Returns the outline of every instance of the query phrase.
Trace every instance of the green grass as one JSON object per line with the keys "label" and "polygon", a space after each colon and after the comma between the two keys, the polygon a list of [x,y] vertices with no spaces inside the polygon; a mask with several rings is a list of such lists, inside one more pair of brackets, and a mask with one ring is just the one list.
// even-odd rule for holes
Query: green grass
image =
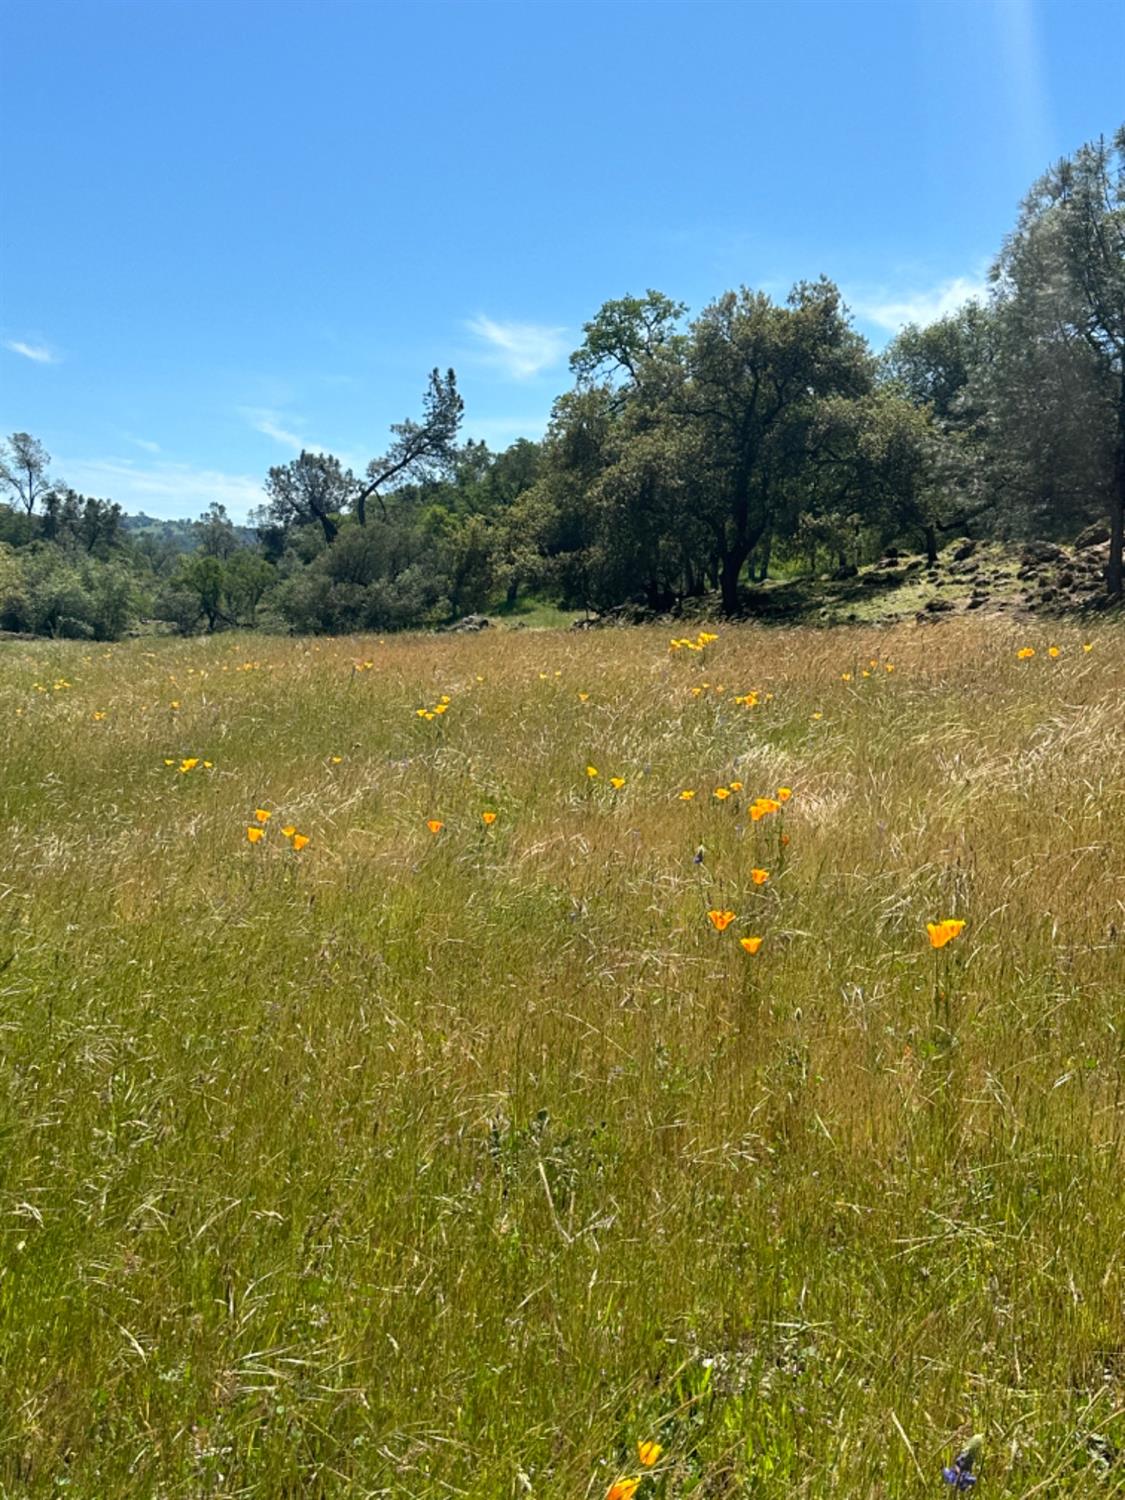
{"label": "green grass", "polygon": [[[1125,1285],[1125,734],[1125,634],[971,619],[890,631],[723,629],[706,652],[668,651],[668,632],[516,633],[310,642],[257,638],[138,642],[111,648],[6,642],[0,660],[0,1058],[0,1495],[340,1497],[603,1497],[649,1438],[665,1450],[636,1497],[912,1497],[940,1489],[940,1466],[972,1430],[985,1433],[984,1496],[1125,1494]],[[964,917],[962,936],[935,954],[925,923]],[[746,805],[784,785],[793,798],[755,824]],[[257,808],[272,815],[257,846],[246,839]],[[297,854],[280,831],[291,824],[311,841]],[[720,935],[708,910],[737,913]]]}

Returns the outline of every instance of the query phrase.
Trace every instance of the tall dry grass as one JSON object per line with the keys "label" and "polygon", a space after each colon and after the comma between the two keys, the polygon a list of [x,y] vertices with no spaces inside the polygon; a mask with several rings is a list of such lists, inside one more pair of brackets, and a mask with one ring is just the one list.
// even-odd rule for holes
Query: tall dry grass
{"label": "tall dry grass", "polygon": [[[979,1493],[1015,1497],[1125,1493],[1125,993],[1125,636],[977,621],[886,632],[723,629],[705,652],[669,651],[666,633],[505,633],[466,639],[157,641],[108,648],[7,644],[0,659],[0,1050],[0,1492],[8,1496],[598,1497],[638,1469],[637,1439],[663,1446],[637,1497],[915,1496],[940,1485],[940,1464],[974,1428],[987,1437]],[[926,921],[963,917],[962,936],[936,953]],[[747,803],[791,786],[784,810],[751,822]],[[257,845],[246,838],[257,808],[272,814]],[[737,913],[721,935],[708,910]],[[283,825],[311,840],[295,853]]]}

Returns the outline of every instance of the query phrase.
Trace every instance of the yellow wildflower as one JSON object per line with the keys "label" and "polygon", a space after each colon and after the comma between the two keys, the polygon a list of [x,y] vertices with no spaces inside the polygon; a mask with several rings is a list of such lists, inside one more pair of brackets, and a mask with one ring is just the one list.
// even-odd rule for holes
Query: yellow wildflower
{"label": "yellow wildflower", "polygon": [[936,923],[927,923],[927,930],[931,946],[936,949],[940,949],[959,935],[966,925],[965,920],[949,919]]}

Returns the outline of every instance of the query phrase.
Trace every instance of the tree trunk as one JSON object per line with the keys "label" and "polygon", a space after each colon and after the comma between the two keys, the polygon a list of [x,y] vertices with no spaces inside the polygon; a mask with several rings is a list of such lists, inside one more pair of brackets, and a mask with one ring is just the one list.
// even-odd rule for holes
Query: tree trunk
{"label": "tree trunk", "polygon": [[766,581],[770,564],[772,548],[773,533],[771,529],[766,534],[764,539],[758,577],[759,581]]}
{"label": "tree trunk", "polygon": [[936,530],[934,524],[930,523],[924,527],[924,535],[928,566],[932,568],[937,566],[938,559],[938,548]]}
{"label": "tree trunk", "polygon": [[745,557],[744,553],[736,552],[728,554],[723,560],[720,575],[720,583],[723,614],[729,617],[737,617],[740,611],[739,581]]}
{"label": "tree trunk", "polygon": [[1125,549],[1125,377],[1123,377],[1119,394],[1117,421],[1114,486],[1110,507],[1110,538],[1107,571],[1107,591],[1111,597],[1121,599],[1123,591],[1123,553]]}

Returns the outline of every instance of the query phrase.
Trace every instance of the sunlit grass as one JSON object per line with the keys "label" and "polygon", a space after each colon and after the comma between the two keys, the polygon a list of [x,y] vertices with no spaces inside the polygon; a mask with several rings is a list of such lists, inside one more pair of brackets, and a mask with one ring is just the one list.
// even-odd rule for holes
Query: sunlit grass
{"label": "sunlit grass", "polygon": [[976,620],[885,632],[724,629],[700,650],[669,650],[668,632],[515,633],[312,642],[242,637],[108,647],[7,643],[0,658],[0,1046],[0,1372],[0,1494],[85,1496],[596,1496],[640,1475],[637,1497],[913,1496],[941,1486],[940,1468],[975,1429],[986,1435],[979,1494],[1103,1495],[1125,1491],[1125,1241],[1125,655],[1120,627],[1032,629]]}

